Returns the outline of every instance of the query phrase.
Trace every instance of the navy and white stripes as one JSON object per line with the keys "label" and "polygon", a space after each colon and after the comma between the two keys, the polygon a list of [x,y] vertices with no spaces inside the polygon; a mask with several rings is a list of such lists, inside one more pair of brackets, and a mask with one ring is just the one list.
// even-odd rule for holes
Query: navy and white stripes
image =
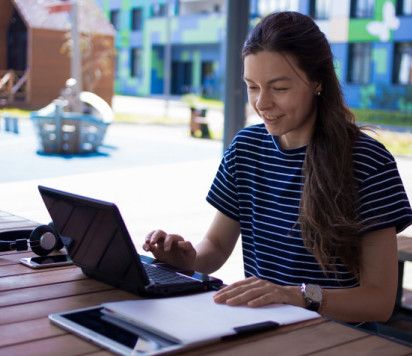
{"label": "navy and white stripes", "polygon": [[[307,147],[290,150],[282,150],[276,139],[267,132],[263,124],[242,129],[226,151],[207,198],[212,205],[226,215],[240,222],[241,228],[244,263],[246,276],[254,275],[282,285],[297,285],[301,283],[316,283],[328,288],[352,287],[357,285],[357,280],[340,264],[336,264],[336,272],[325,274],[312,254],[305,249],[301,236],[300,226],[297,222],[303,182],[302,167]],[[360,187],[359,213],[366,232],[395,225],[397,233],[412,223],[412,212],[393,158],[381,144],[362,133],[354,148],[354,167],[355,177]]]}

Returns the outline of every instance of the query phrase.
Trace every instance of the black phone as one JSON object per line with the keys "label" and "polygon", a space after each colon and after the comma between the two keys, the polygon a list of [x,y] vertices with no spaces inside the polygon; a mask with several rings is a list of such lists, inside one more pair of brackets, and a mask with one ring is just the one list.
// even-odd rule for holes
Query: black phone
{"label": "black phone", "polygon": [[62,266],[74,264],[68,255],[51,255],[49,256],[40,256],[20,259],[20,263],[21,263],[31,268],[38,269],[45,268]]}

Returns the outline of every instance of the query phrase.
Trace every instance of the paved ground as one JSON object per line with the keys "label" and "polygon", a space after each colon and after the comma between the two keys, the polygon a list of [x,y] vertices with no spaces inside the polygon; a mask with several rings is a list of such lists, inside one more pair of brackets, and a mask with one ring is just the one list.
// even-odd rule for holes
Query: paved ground
{"label": "paved ground", "polygon": [[[197,139],[189,137],[187,127],[180,126],[172,127],[145,125],[113,124],[108,129],[104,145],[98,154],[86,157],[74,156],[65,158],[60,156],[49,156],[37,154],[37,142],[31,122],[21,121],[20,126],[22,132],[18,135],[0,132],[0,209],[38,221],[48,223],[50,219],[37,191],[37,185],[41,184],[114,202],[119,206],[139,252],[145,235],[153,229],[162,228],[167,231],[180,233],[195,243],[201,239],[213,217],[214,211],[205,200],[206,195],[218,166],[222,151],[221,141]],[[228,264],[216,274],[228,282],[242,278],[243,273],[239,247],[237,252]]]}
{"label": "paved ground", "polygon": [[[0,209],[4,210],[42,222],[48,222],[49,218],[37,191],[37,185],[41,184],[115,202],[119,206],[139,251],[145,235],[153,229],[160,228],[181,234],[195,243],[201,239],[215,212],[204,200],[219,163],[222,151],[222,142],[190,138],[186,126],[169,126],[113,124],[109,127],[105,140],[105,145],[100,149],[100,153],[86,157],[75,156],[66,158],[59,156],[48,156],[37,154],[37,142],[32,125],[28,120],[20,123],[21,133],[16,135],[0,131]],[[216,275],[229,282],[242,278],[242,265],[240,249],[238,245],[234,254],[228,262]],[[397,157],[398,166],[410,199],[412,202],[412,158]],[[118,110],[131,110],[140,106],[135,103],[128,105],[124,102],[116,105]],[[412,289],[412,267],[408,266],[407,285]],[[412,227],[407,231],[412,237]]]}

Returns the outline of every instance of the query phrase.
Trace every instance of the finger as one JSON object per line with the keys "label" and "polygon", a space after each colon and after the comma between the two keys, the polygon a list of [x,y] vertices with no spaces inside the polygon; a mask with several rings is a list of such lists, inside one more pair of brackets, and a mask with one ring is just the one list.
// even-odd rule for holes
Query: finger
{"label": "finger", "polygon": [[276,303],[278,302],[276,296],[272,293],[267,293],[265,294],[260,296],[254,299],[250,300],[247,304],[248,306],[253,307],[260,307]]}
{"label": "finger", "polygon": [[220,291],[214,296],[214,301],[217,303],[227,303],[227,299],[228,300],[237,296],[243,293],[247,290],[247,286],[236,286],[238,287],[233,287],[228,290],[224,292]]}
{"label": "finger", "polygon": [[150,239],[149,243],[152,245],[163,242],[167,234],[163,231],[161,230],[157,230],[155,231],[154,231]]}
{"label": "finger", "polygon": [[251,277],[241,281],[237,282],[227,288],[227,287],[218,292],[218,295],[215,295],[214,299],[216,303],[225,303],[229,305],[237,305],[246,304],[249,300],[254,298],[259,295],[266,293],[273,288],[273,284],[263,280],[256,277]]}
{"label": "finger", "polygon": [[188,252],[192,250],[194,250],[194,248],[190,241],[178,241],[178,246],[183,250],[186,252]]}
{"label": "finger", "polygon": [[255,277],[250,277],[248,278],[235,282],[219,290],[215,295],[216,297],[220,298],[220,296],[225,294],[226,293],[230,293],[237,288],[244,288],[244,286],[247,286],[256,282],[260,280]]}
{"label": "finger", "polygon": [[156,230],[152,230],[151,232],[146,235],[144,244],[142,246],[145,251],[150,251],[150,245],[149,247],[151,239],[151,238],[153,234],[155,231]]}
{"label": "finger", "polygon": [[157,230],[153,230],[147,234],[145,238],[145,242],[148,242],[146,243],[150,242],[152,236],[155,232]]}
{"label": "finger", "polygon": [[179,241],[184,241],[183,237],[179,236],[181,235],[171,234],[167,234],[164,240],[164,251],[170,251],[172,247],[173,244]]}
{"label": "finger", "polygon": [[235,306],[238,305],[245,305],[249,303],[249,302],[267,294],[267,290],[263,287],[259,287],[261,288],[257,288],[249,289],[240,294],[239,294],[227,299],[226,302],[227,305]]}

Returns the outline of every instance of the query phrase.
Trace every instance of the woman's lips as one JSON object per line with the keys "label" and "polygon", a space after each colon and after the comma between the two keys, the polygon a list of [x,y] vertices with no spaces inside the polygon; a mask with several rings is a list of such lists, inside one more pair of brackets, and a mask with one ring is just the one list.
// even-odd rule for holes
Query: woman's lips
{"label": "woman's lips", "polygon": [[283,115],[275,115],[277,116],[271,115],[261,115],[261,116],[265,123],[272,124],[276,123],[285,115],[281,114]]}

